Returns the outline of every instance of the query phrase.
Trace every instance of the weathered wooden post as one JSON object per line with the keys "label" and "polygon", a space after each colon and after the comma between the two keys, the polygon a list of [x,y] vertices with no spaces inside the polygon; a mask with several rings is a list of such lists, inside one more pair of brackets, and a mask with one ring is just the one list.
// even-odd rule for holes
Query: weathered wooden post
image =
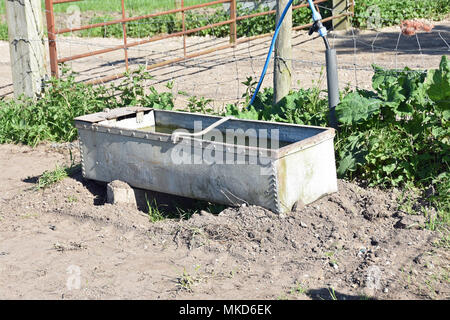
{"label": "weathered wooden post", "polygon": [[[291,39],[292,21],[292,6],[291,6],[285,17],[280,29],[275,45],[274,75],[274,104],[276,104],[286,96],[289,92],[291,87],[292,65],[292,43]],[[276,24],[277,24],[283,11],[289,0],[277,0],[276,15]]]}
{"label": "weathered wooden post", "polygon": [[[354,0],[333,0],[332,5],[333,5],[332,10],[332,15],[335,16],[344,13],[348,10],[353,12],[354,4]],[[346,30],[350,28],[351,27],[351,23],[350,16],[345,16],[340,18],[334,19],[332,21],[334,30]]]}
{"label": "weathered wooden post", "polygon": [[230,5],[230,20],[234,20],[230,25],[230,43],[235,43],[237,39],[237,24],[236,20],[237,14],[237,7],[236,0],[231,0]]}
{"label": "weathered wooden post", "polygon": [[45,44],[45,38],[40,0],[6,0],[6,16],[8,27],[8,31],[10,50],[10,56],[14,93],[16,98],[23,94],[29,97],[34,97],[42,90],[43,84],[47,71],[46,65]]}

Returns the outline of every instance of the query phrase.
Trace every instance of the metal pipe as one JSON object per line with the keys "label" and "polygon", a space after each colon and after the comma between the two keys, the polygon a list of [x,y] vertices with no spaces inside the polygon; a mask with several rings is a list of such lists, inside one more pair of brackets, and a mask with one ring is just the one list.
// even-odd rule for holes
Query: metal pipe
{"label": "metal pipe", "polygon": [[335,111],[336,106],[339,104],[339,93],[338,78],[337,63],[336,50],[328,48],[326,51],[326,60],[327,82],[328,91],[329,113],[329,120],[330,126],[336,129],[338,125],[337,122]]}
{"label": "metal pipe", "polygon": [[325,44],[326,50],[326,59],[327,81],[328,94],[329,112],[329,123],[333,128],[337,129],[337,121],[335,113],[335,109],[339,102],[339,92],[338,79],[337,62],[336,51],[333,49],[331,49],[327,38],[327,32],[326,28],[322,25],[322,18],[320,14],[318,9],[316,9],[312,3],[312,0],[308,0],[312,14],[313,20],[314,22],[309,32],[310,36],[313,32],[318,32],[323,39]]}
{"label": "metal pipe", "polygon": [[188,137],[197,137],[205,135],[213,129],[227,121],[234,118],[233,116],[227,116],[215,122],[214,123],[203,130],[198,132],[193,133],[177,131],[173,132],[171,136],[171,140],[175,143],[178,141],[179,137],[183,136]]}

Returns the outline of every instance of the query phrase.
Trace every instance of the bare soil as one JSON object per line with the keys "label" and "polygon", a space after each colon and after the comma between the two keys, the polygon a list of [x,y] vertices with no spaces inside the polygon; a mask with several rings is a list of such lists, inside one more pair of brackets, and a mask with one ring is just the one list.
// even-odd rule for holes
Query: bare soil
{"label": "bare soil", "polygon": [[[396,299],[450,299],[449,250],[439,244],[442,234],[419,227],[426,221],[418,216],[407,216],[398,209],[398,190],[385,191],[362,187],[346,181],[339,180],[339,191],[295,212],[279,215],[255,206],[228,208],[216,215],[201,210],[188,220],[169,219],[152,224],[144,212],[129,207],[105,204],[106,186],[82,178],[80,171],[45,190],[36,190],[35,184],[42,171],[54,169],[57,163],[66,165],[70,163],[69,149],[77,160],[76,145],[43,144],[33,149],[24,146],[0,145],[0,299],[248,299],[333,299]],[[75,275],[80,282],[73,281]]]}

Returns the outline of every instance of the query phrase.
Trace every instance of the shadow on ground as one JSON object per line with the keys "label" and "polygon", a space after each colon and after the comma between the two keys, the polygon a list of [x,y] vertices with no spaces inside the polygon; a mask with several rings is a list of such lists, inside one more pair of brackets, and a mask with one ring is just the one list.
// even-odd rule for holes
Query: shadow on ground
{"label": "shadow on ground", "polygon": [[320,288],[318,289],[312,289],[307,291],[306,294],[308,296],[313,300],[377,300],[374,298],[368,297],[360,295],[350,295],[338,292],[331,288]]}
{"label": "shadow on ground", "polygon": [[357,29],[353,29],[352,31],[348,31],[345,35],[336,37],[336,41],[335,48],[339,54],[355,54],[355,50],[360,53],[381,52],[395,52],[399,54],[415,54],[438,55],[450,54],[450,26],[442,25],[438,25],[430,32],[419,32],[412,36],[404,36],[400,31],[396,32],[380,32],[362,33]]}
{"label": "shadow on ground", "polygon": [[[145,213],[149,213],[151,209],[156,210],[163,216],[167,218],[181,218],[186,219],[191,217],[195,212],[199,212],[203,210],[217,215],[227,207],[220,204],[163,193],[159,192],[141,189],[133,188],[136,200],[137,208]],[[99,206],[104,205],[107,201],[107,183],[89,179],[83,177],[80,164],[68,169],[68,178],[80,182],[88,192],[92,193],[94,200],[92,205]],[[36,188],[42,175],[25,178],[21,181],[34,185],[30,189]]]}

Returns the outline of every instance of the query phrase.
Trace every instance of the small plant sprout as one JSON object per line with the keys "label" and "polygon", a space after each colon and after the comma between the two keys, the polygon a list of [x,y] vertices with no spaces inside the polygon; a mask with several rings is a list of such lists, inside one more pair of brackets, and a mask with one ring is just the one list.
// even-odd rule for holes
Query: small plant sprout
{"label": "small plant sprout", "polygon": [[156,201],[156,199],[153,199],[153,201],[151,203],[147,197],[147,195],[145,195],[147,207],[148,207],[148,215],[151,222],[155,222],[164,220],[165,218],[162,211],[160,210]]}
{"label": "small plant sprout", "polygon": [[68,168],[60,166],[58,166],[52,171],[45,171],[38,180],[36,188],[38,190],[46,188],[62,180],[68,176],[68,172],[69,172]]}
{"label": "small plant sprout", "polygon": [[290,294],[292,295],[296,294],[301,295],[306,293],[307,292],[307,288],[304,286],[298,281],[296,281],[295,284],[294,288],[291,289]]}
{"label": "small plant sprout", "polygon": [[328,289],[329,293],[332,300],[338,300],[334,289],[333,287],[329,288]]}

